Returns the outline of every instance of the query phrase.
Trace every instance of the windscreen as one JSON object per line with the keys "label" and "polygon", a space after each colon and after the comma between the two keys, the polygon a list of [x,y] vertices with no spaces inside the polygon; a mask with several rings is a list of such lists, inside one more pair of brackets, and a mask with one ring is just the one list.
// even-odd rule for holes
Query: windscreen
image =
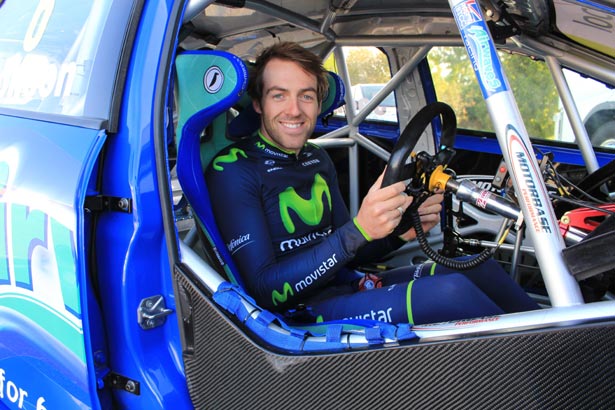
{"label": "windscreen", "polygon": [[130,2],[50,0],[6,0],[0,3],[0,107],[54,114],[100,118],[108,118],[111,97],[124,35],[131,7]]}

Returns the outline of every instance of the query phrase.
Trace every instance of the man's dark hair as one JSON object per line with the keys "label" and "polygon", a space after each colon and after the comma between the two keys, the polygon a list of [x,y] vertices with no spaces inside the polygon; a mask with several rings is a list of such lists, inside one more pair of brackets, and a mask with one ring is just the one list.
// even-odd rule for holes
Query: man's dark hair
{"label": "man's dark hair", "polygon": [[261,102],[263,91],[263,72],[266,65],[271,59],[277,59],[296,62],[304,71],[315,76],[317,81],[317,97],[320,104],[326,96],[328,88],[328,82],[325,69],[322,65],[321,59],[312,52],[293,42],[279,42],[263,50],[257,58],[251,71],[248,86],[248,93],[252,99]]}

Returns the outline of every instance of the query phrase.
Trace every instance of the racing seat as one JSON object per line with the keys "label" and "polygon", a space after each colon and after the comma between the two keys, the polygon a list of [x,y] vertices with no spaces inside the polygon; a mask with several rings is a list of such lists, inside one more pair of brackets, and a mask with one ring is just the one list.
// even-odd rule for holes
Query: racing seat
{"label": "racing seat", "polygon": [[179,115],[176,135],[178,140],[177,159],[177,176],[185,196],[192,208],[197,224],[201,224],[204,232],[229,280],[233,283],[241,285],[241,280],[216,225],[210,205],[209,193],[206,187],[201,156],[201,136],[204,130],[215,118],[229,110],[239,99],[244,92],[247,84],[247,69],[242,60],[229,53],[209,50],[203,51],[184,52],[178,55],[175,62]]}

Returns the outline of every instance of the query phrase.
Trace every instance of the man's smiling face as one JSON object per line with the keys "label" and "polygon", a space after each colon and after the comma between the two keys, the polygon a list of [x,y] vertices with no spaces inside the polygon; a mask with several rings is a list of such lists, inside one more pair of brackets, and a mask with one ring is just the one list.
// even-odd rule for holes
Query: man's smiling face
{"label": "man's smiling face", "polygon": [[313,132],[320,109],[320,104],[317,97],[317,78],[303,70],[299,65],[292,61],[276,59],[272,59],[267,64],[263,73],[263,96],[261,102],[253,102],[255,110],[261,115],[261,132],[265,138],[285,151],[299,152]]}

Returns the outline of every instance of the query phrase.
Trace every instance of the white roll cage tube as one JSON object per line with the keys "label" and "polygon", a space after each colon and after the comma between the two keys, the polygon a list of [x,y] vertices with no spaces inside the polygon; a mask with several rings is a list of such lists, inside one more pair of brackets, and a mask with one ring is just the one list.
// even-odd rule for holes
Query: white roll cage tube
{"label": "white roll cage tube", "polygon": [[507,79],[501,65],[495,46],[478,2],[471,0],[448,0],[467,52],[471,61],[491,118],[504,159],[509,169],[514,188],[517,194],[526,224],[526,230],[535,247],[535,252],[552,306],[557,307],[573,306],[584,303],[578,283],[564,262],[562,251],[565,245],[559,230],[559,226],[526,129]]}

